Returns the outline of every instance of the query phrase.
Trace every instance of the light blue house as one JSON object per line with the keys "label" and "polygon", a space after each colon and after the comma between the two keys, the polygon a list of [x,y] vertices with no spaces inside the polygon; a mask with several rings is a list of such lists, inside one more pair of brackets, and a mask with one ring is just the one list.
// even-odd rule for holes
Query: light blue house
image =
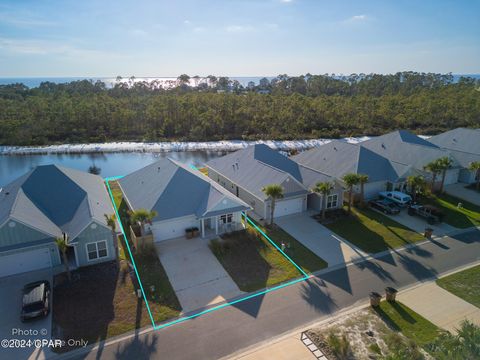
{"label": "light blue house", "polygon": [[0,277],[61,265],[62,259],[54,240],[67,234],[69,247],[68,252],[69,263],[74,267],[86,266],[115,259],[115,251],[111,229],[107,226],[104,214],[113,214],[114,211],[103,181],[101,177],[83,172],[54,165],[48,165],[37,167],[0,190]]}

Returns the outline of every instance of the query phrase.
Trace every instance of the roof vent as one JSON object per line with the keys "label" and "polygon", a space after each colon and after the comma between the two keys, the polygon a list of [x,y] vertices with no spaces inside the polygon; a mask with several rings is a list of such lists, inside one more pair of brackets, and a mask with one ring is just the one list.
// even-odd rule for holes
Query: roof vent
{"label": "roof vent", "polygon": [[239,169],[239,165],[238,162],[235,164],[237,169]]}
{"label": "roof vent", "polygon": [[157,172],[160,172],[160,169],[162,168],[158,167],[157,170]]}
{"label": "roof vent", "polygon": [[457,142],[457,139],[455,138],[453,138],[453,142]]}
{"label": "roof vent", "polygon": [[235,164],[232,164],[233,169],[235,172]]}
{"label": "roof vent", "polygon": [[381,147],[384,149],[386,149],[386,147],[384,143],[382,143]]}
{"label": "roof vent", "polygon": [[337,149],[334,145],[334,150],[337,151]]}

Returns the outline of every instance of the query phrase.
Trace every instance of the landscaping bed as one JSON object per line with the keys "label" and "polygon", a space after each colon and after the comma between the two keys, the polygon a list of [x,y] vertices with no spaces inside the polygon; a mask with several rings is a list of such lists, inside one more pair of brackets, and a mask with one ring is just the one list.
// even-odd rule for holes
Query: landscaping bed
{"label": "landscaping bed", "polygon": [[391,303],[384,301],[378,310],[367,308],[342,317],[321,327],[308,330],[307,335],[324,354],[330,359],[378,359],[382,358],[397,359],[427,359],[431,358],[423,347],[433,341],[440,333],[437,327],[430,323],[414,312],[400,303]]}
{"label": "landscaping bed", "polygon": [[[432,195],[421,198],[421,203],[431,205],[437,208],[446,215],[442,221],[452,226],[458,228],[467,228],[480,225],[480,206],[478,206],[466,201],[447,194],[441,194],[437,195]],[[457,207],[459,203],[463,204],[461,208]]]}
{"label": "landscaping bed", "polygon": [[246,292],[250,292],[265,288],[298,277],[302,275],[296,267],[287,259],[271,244],[261,235],[255,230],[248,228],[248,229],[223,235],[220,239],[215,239],[211,241],[210,246],[211,250],[241,290]]}
{"label": "landscaping bed", "polygon": [[424,240],[424,237],[420,234],[378,212],[368,208],[360,209],[353,207],[351,215],[346,215],[331,223],[325,224],[325,226],[340,236],[357,246],[364,251],[374,253],[403,246]]}
{"label": "landscaping bed", "polygon": [[459,272],[437,280],[436,283],[443,288],[466,301],[480,308],[480,265],[475,267]]}

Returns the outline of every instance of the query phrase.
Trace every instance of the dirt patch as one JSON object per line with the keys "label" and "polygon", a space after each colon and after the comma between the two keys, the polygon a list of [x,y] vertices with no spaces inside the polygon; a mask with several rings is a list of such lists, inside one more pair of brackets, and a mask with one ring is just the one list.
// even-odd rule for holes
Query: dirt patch
{"label": "dirt patch", "polygon": [[[430,356],[424,351],[413,344],[400,333],[393,330],[387,326],[379,316],[369,308],[358,311],[353,314],[349,314],[319,328],[314,328],[307,331],[307,334],[319,349],[331,360],[342,359],[354,360],[380,359],[387,355],[392,355],[393,347],[399,344],[406,347],[410,346],[414,348],[412,351],[420,352],[421,356],[417,359],[430,359]],[[348,343],[348,349],[343,351],[348,355],[338,356],[330,340],[332,336],[336,339],[338,348],[338,342],[341,342],[342,336]]]}

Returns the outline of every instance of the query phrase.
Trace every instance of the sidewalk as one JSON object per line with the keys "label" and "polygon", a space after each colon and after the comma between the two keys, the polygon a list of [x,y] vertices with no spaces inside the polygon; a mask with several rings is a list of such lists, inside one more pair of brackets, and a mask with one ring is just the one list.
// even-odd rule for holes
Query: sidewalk
{"label": "sidewalk", "polygon": [[437,285],[434,281],[414,288],[407,290],[398,294],[398,300],[431,322],[440,327],[453,333],[459,328],[462,321],[467,319],[476,324],[480,325],[480,309],[458,297]]}
{"label": "sidewalk", "polygon": [[230,359],[235,360],[269,360],[273,359],[278,360],[312,360],[316,359],[312,352],[303,344],[300,337],[302,335],[298,334],[293,334],[276,342],[270,343]]}

